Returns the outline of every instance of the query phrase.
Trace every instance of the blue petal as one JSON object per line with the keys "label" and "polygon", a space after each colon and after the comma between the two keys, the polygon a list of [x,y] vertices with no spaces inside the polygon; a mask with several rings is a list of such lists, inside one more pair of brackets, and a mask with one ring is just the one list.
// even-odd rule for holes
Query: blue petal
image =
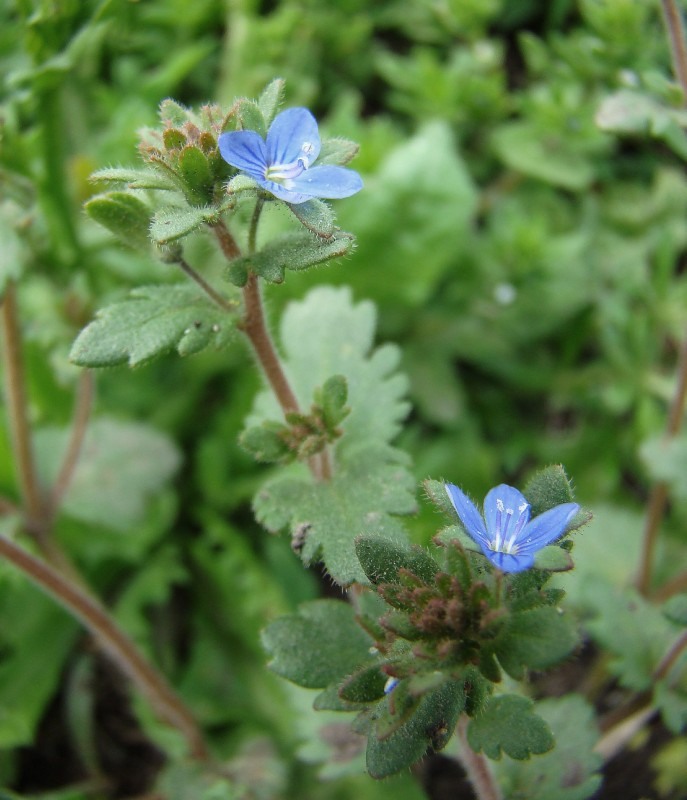
{"label": "blue petal", "polygon": [[223,159],[231,165],[248,174],[259,181],[264,181],[265,174],[267,167],[267,154],[265,142],[255,131],[234,131],[221,134],[218,140],[219,149]]}
{"label": "blue petal", "polygon": [[306,156],[308,165],[312,163],[318,156],[321,146],[317,122],[309,110],[305,108],[290,108],[277,115],[269,129],[266,140],[267,156],[270,165],[295,163],[301,157]]}
{"label": "blue petal", "polygon": [[314,197],[329,199],[335,199],[347,197],[359,191],[363,186],[362,180],[358,173],[353,170],[338,166],[330,165],[325,165],[314,167],[306,170],[290,182],[290,186],[296,191]]}
{"label": "blue petal", "polygon": [[485,553],[488,559],[499,569],[505,573],[510,573],[519,572],[531,568],[534,564],[534,556],[529,553],[510,554],[501,552],[490,551]]}
{"label": "blue petal", "polygon": [[555,507],[539,515],[530,521],[518,538],[518,549],[520,554],[534,554],[540,549],[554,541],[562,535],[569,523],[579,510],[579,505],[574,503],[566,503]]}
{"label": "blue petal", "polygon": [[472,502],[459,488],[452,484],[446,482],[445,486],[448,496],[466,531],[486,553],[486,549],[488,549],[488,539],[487,534],[482,517],[476,507]]}
{"label": "blue petal", "polygon": [[501,484],[488,492],[484,502],[484,514],[488,533],[491,540],[495,537],[498,516],[497,501],[501,501],[505,509],[512,509],[514,514],[506,516],[502,511],[501,516],[501,541],[510,538],[508,530],[517,520],[520,515],[519,509],[525,504],[527,508],[526,513],[529,520],[529,504],[523,494],[515,488],[505,484]]}

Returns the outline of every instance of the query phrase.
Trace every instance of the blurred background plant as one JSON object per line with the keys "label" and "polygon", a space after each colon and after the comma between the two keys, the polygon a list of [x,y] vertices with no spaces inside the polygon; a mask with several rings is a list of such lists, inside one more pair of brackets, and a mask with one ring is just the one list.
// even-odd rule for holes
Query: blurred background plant
{"label": "blurred background plant", "polygon": [[[687,442],[679,433],[663,441],[687,313],[684,254],[687,243],[686,122],[657,0],[406,0],[395,2],[303,0],[146,0],[15,0],[0,6],[0,288],[17,312],[35,472],[43,485],[58,486],[76,431],[88,432],[57,515],[34,496],[12,451],[13,424],[0,428],[0,531],[16,531],[19,506],[32,548],[41,549],[41,524],[76,564],[144,654],[169,677],[230,763],[231,785],[211,784],[178,759],[183,746],[153,721],[68,616],[3,564],[0,570],[0,782],[16,791],[64,799],[145,793],[168,757],[163,790],[170,797],[441,798],[433,768],[378,784],[356,775],[322,783],[313,764],[326,758],[307,694],[285,686],[266,670],[258,632],[271,620],[322,592],[316,573],[303,571],[284,537],[267,536],[253,519],[251,500],[266,474],[237,443],[260,382],[244,347],[162,358],[132,372],[121,367],[97,373],[96,386],[67,360],[71,344],[97,309],[141,285],[174,281],[175,269],[118,242],[83,213],[82,204],[98,190],[87,177],[102,166],[135,165],[139,129],[155,124],[159,103],[168,96],[190,106],[256,96],[276,74],[287,80],[287,104],[310,106],[325,132],[361,142],[355,166],[365,177],[365,191],[336,207],[340,226],[357,236],[357,250],[345,261],[308,273],[289,273],[284,285],[265,289],[272,318],[318,283],[352,286],[353,299],[375,301],[379,337],[400,344],[413,409],[396,443],[412,455],[415,479],[445,477],[477,497],[502,480],[517,486],[541,464],[561,462],[575,479],[577,500],[596,514],[575,548],[576,571],[556,579],[584,618],[588,649],[611,653],[574,685],[605,712],[607,690],[649,692],[658,661],[685,615],[666,622],[656,605],[619,592],[637,579],[649,488],[658,482],[671,502],[650,576],[639,587],[662,600],[686,590]],[[663,692],[664,724],[646,744],[647,790],[683,797],[687,690],[677,685]],[[201,234],[189,238],[186,252],[211,275],[221,275],[222,260]],[[435,529],[435,513],[423,502],[409,525],[416,543],[425,544]],[[286,223],[275,213],[262,223],[273,231]],[[575,665],[584,672],[586,649]]]}

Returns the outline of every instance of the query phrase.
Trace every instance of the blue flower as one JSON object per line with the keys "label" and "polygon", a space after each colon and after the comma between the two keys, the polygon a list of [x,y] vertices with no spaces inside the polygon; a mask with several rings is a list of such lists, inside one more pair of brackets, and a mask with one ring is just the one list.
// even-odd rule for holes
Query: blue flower
{"label": "blue flower", "polygon": [[218,144],[223,159],[252,178],[263,188],[279,199],[291,204],[299,204],[314,198],[334,199],[347,197],[359,191],[364,184],[357,172],[340,166],[332,165],[311,166],[319,155],[321,144],[316,120],[307,108],[290,108],[276,116],[270,127],[265,141],[256,131],[245,130],[224,133],[219,137]]}
{"label": "blue flower", "polygon": [[446,483],[446,488],[449,498],[469,536],[478,544],[485,556],[502,572],[518,572],[534,566],[535,553],[561,536],[580,507],[574,503],[565,503],[550,509],[530,520],[530,506],[523,494],[513,487],[502,484],[490,490],[484,501],[484,518],[469,498],[453,484]]}

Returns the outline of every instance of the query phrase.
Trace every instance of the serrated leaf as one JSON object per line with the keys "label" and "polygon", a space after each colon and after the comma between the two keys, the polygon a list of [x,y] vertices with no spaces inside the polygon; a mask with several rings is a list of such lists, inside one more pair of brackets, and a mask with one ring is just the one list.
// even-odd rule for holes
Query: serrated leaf
{"label": "serrated leaf", "polygon": [[[439,750],[446,745],[454,729],[464,704],[464,697],[461,684],[448,683],[439,689],[425,696],[410,719],[402,726],[384,740],[380,740],[372,731],[369,736],[366,757],[367,767],[371,776],[378,779],[390,776],[408,767],[423,756],[430,747],[435,750]],[[381,702],[387,702],[388,698]]]}
{"label": "serrated leaf", "polygon": [[81,331],[70,351],[70,360],[79,366],[94,367],[112,366],[124,363],[134,367],[175,348],[182,356],[194,353],[210,345],[219,348],[226,345],[233,334],[235,319],[218,306],[191,284],[141,287],[133,290],[127,299],[107,307],[98,312],[94,321]]}
{"label": "serrated leaf", "polygon": [[468,742],[474,751],[485,753],[490,759],[499,760],[503,752],[517,760],[527,760],[534,754],[542,754],[552,749],[555,743],[553,735],[547,723],[533,711],[534,703],[527,698],[516,695],[499,695],[491,698],[484,711],[470,721],[467,731]]}
{"label": "serrated leaf", "polygon": [[328,239],[335,233],[335,218],[334,213],[330,206],[322,200],[316,199],[312,199],[303,203],[295,204],[289,204],[289,208],[302,224],[313,233],[322,238]]}
{"label": "serrated leaf", "polygon": [[[135,527],[144,515],[149,499],[162,489],[179,467],[181,459],[178,449],[166,435],[143,423],[125,422],[101,418],[92,422],[86,434],[79,459],[62,505],[63,511],[76,519],[126,532]],[[51,485],[56,479],[69,441],[70,431],[65,428],[43,428],[36,432],[34,442],[44,484]]]}
{"label": "serrated leaf", "polygon": [[503,759],[495,767],[505,794],[509,797],[521,797],[530,800],[586,800],[594,795],[601,783],[601,778],[596,771],[601,767],[601,758],[592,750],[598,738],[593,710],[581,696],[569,695],[559,699],[550,699],[538,702],[535,706],[536,713],[546,722],[552,731],[556,742],[555,748],[526,762],[519,762]]}
{"label": "serrated leaf", "polygon": [[369,652],[374,642],[355,621],[355,611],[351,605],[342,601],[328,600],[315,600],[300,606],[297,613],[281,617],[267,626],[262,635],[263,645],[271,658],[269,666],[274,672],[301,686],[308,688],[324,688],[354,672],[374,657]]}
{"label": "serrated leaf", "polygon": [[494,642],[494,651],[502,667],[516,680],[522,679],[525,668],[542,669],[552,666],[570,654],[578,642],[578,637],[574,626],[566,616],[553,607],[545,606],[514,613],[510,616]]}
{"label": "serrated leaf", "polygon": [[262,114],[265,123],[268,128],[276,115],[283,100],[284,95],[285,81],[281,78],[274,78],[266,87],[261,94],[258,100],[258,107]]}
{"label": "serrated leaf", "polygon": [[[354,238],[349,234],[340,232],[325,241],[319,240],[308,233],[294,233],[285,235],[273,240],[257,253],[237,259],[230,266],[231,270],[251,270],[269,282],[282,283],[285,269],[303,270],[347,254],[354,245]],[[230,282],[235,282],[232,276],[234,272],[230,272]]]}
{"label": "serrated leaf", "polygon": [[217,220],[219,212],[217,208],[210,206],[200,207],[168,208],[160,209],[155,215],[151,224],[149,234],[155,243],[159,245],[164,245],[184,237],[196,230],[205,223],[211,223]]}
{"label": "serrated leaf", "polygon": [[311,480],[280,477],[268,482],[258,493],[254,502],[256,517],[267,529],[275,532],[288,527],[293,534],[305,524],[309,525],[300,556],[306,564],[322,559],[332,579],[344,587],[355,581],[368,583],[355,553],[353,540],[361,533],[372,533],[396,543],[406,541],[407,537],[398,515],[412,513],[415,509],[413,490],[414,482],[398,452],[388,448],[370,448],[361,451],[338,469],[330,481],[313,484]]}
{"label": "serrated leaf", "polygon": [[[346,378],[348,389],[348,404],[352,411],[341,424],[344,434],[336,445],[336,458],[343,459],[360,447],[390,442],[397,433],[409,407],[404,398],[407,387],[406,378],[395,372],[400,359],[399,351],[394,345],[385,345],[371,352],[375,334],[376,314],[373,304],[364,300],[354,305],[350,288],[319,287],[309,292],[305,299],[288,305],[282,318],[280,334],[286,370],[302,408],[308,408],[316,389],[333,375],[340,374]],[[281,419],[280,410],[271,393],[266,391],[258,395],[249,424],[258,424],[265,419]]]}
{"label": "serrated leaf", "polygon": [[141,249],[146,249],[150,246],[149,229],[152,210],[146,203],[133,194],[125,192],[110,192],[92,197],[84,206],[86,213],[94,220],[110,231],[121,241],[130,246]]}
{"label": "serrated leaf", "polygon": [[403,548],[387,540],[369,536],[359,536],[355,542],[356,553],[366,575],[373,584],[388,583],[397,583],[399,579],[398,573],[399,569],[403,568],[408,570],[428,583],[433,582],[435,576],[439,569],[437,563],[424,551],[418,547],[411,549]]}
{"label": "serrated leaf", "polygon": [[151,189],[174,190],[179,187],[168,177],[153,169],[122,168],[121,167],[101,169],[91,174],[89,180],[94,183],[102,182],[107,183],[123,183],[132,189]]}

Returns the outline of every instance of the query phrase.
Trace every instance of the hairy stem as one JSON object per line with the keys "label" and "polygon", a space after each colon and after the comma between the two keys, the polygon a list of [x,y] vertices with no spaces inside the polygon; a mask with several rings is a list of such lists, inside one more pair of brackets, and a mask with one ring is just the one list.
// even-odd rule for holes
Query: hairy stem
{"label": "hairy stem", "polygon": [[[652,488],[647,507],[639,567],[636,583],[638,589],[644,596],[649,593],[656,544],[661,524],[665,511],[668,494],[666,482],[658,482]],[[670,43],[674,71],[681,87],[687,104],[687,47],[682,16],[675,0],[662,0],[662,11]],[[687,334],[680,345],[677,370],[677,384],[669,411],[665,435],[666,441],[674,438],[681,429],[687,392]]]}
{"label": "hairy stem", "polygon": [[483,754],[475,752],[470,746],[467,739],[468,718],[463,713],[458,722],[456,732],[460,744],[459,751],[459,757],[462,765],[466,772],[478,800],[503,800],[503,795],[492,772],[487,759]]}
{"label": "hairy stem", "polygon": [[0,556],[6,559],[25,574],[31,581],[60,604],[86,627],[98,643],[148,700],[159,715],[161,719],[181,732],[185,739],[191,755],[199,759],[207,759],[209,755],[201,732],[191,714],[163,677],[147,662],[127,636],[119,628],[108,614],[94,599],[72,584],[57,570],[25,551],[9,539],[0,536]]}
{"label": "hairy stem", "polygon": [[28,418],[21,334],[18,316],[16,287],[13,281],[8,281],[2,301],[1,317],[2,325],[2,358],[5,377],[6,397],[9,424],[20,493],[22,497],[27,528],[38,541],[44,538],[44,498],[35,467],[30,427]]}
{"label": "hairy stem", "polygon": [[176,262],[185,274],[193,280],[210,298],[213,302],[225,311],[232,313],[236,311],[236,306],[224,298],[192,267],[182,258],[180,257]]}

